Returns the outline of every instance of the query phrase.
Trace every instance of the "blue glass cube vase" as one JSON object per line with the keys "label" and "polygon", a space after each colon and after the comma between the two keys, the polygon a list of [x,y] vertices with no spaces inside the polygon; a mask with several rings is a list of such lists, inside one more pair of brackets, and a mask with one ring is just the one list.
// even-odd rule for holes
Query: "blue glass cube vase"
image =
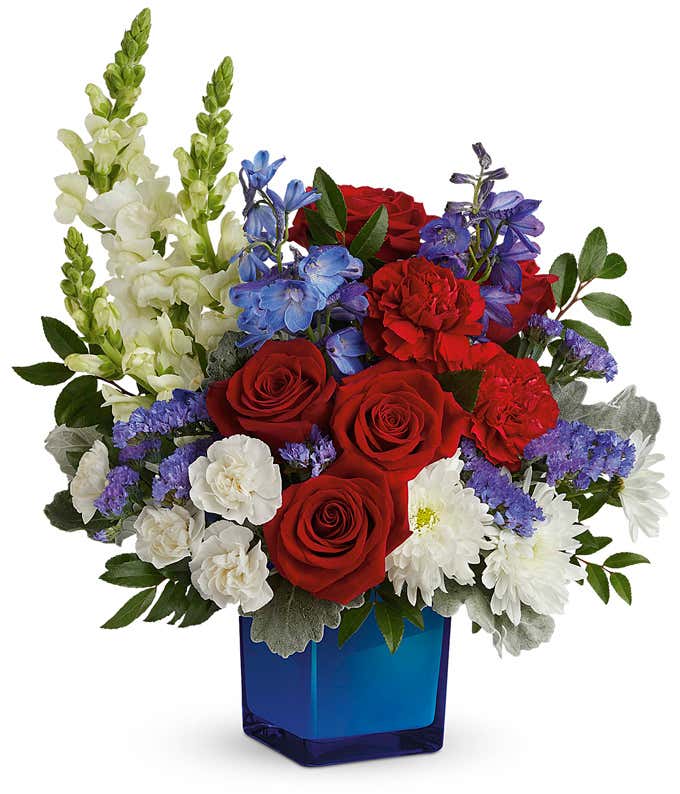
{"label": "blue glass cube vase", "polygon": [[270,652],[264,643],[253,643],[250,638],[250,618],[240,618],[243,719],[243,727],[246,734],[307,767],[437,751],[443,744],[450,622],[427,608],[423,612],[425,628],[421,630],[407,622],[402,642],[395,654],[390,654],[372,614],[342,648],[338,648],[337,630],[326,629],[321,642],[309,644],[305,651],[284,659]]}

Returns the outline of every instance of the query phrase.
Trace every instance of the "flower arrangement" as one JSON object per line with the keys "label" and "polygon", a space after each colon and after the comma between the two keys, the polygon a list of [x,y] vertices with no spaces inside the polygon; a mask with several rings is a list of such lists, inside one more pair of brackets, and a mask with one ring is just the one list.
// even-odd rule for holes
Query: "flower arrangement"
{"label": "flower arrangement", "polygon": [[[191,627],[232,604],[252,619],[252,638],[286,658],[338,627],[338,643],[348,643],[372,613],[391,653],[399,649],[406,621],[422,628],[424,608],[449,617],[463,604],[474,629],[489,632],[498,651],[517,654],[549,639],[572,582],[587,583],[605,603],[612,591],[630,604],[632,587],[622,568],[649,561],[638,553],[606,550],[603,563],[593,558],[613,541],[586,526],[605,505],[623,510],[632,537],[658,534],[664,494],[652,447],[660,422],[655,406],[628,387],[608,403],[585,403],[587,380],[615,378],[617,364],[599,331],[566,315],[578,303],[599,318],[629,326],[632,315],[622,299],[593,285],[623,277],[627,266],[597,227],[587,237],[579,256],[563,253],[544,274],[536,262],[543,225],[535,214],[541,202],[495,185],[508,177],[479,143],[472,146],[479,166],[475,173],[454,173],[450,181],[471,191],[465,200],[449,201],[442,216],[429,216],[421,203],[399,190],[338,185],[319,167],[309,189],[299,179],[276,183],[284,162],[261,150],[226,175],[232,60],[225,58],[209,80],[189,147],[175,150],[182,187],[176,195],[145,153],[145,114],[133,112],[141,89],[150,23],[145,10],[133,21],[104,77],[106,89],[88,84],[87,140],[66,129],[58,133],[76,163],[73,172],[58,177],[57,221],[78,224],[106,250],[108,281],[97,282],[90,246],[75,225],[68,228],[61,286],[71,325],[43,316],[45,338],[61,361],[15,368],[24,380],[42,387],[66,382],[55,403],[56,425],[45,443],[70,482],[44,510],[53,526],[119,547],[129,538],[135,549],[111,556],[101,580],[137,591],[103,627],[120,628],[141,617]],[[224,209],[237,185],[245,196],[242,214]]]}

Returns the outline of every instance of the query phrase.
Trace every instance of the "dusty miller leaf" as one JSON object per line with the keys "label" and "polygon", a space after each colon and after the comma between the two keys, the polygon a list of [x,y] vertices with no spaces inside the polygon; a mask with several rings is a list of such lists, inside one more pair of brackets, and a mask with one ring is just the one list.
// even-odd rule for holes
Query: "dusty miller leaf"
{"label": "dusty miller leaf", "polygon": [[206,386],[211,383],[229,378],[241,367],[252,353],[246,348],[237,348],[236,343],[243,340],[245,335],[241,332],[227,331],[222,338],[215,349],[210,353],[206,369],[206,378],[203,385]]}
{"label": "dusty miller leaf", "polygon": [[435,591],[432,601],[432,610],[444,617],[452,617],[464,602],[473,589],[471,586],[462,586],[452,580],[446,579],[446,591],[439,589]]}
{"label": "dusty miller leaf", "polygon": [[582,422],[598,430],[613,430],[623,437],[628,438],[636,429],[640,429],[644,437],[648,436],[655,437],[660,427],[660,416],[655,403],[637,395],[635,386],[629,386],[608,402],[600,402],[592,404],[583,404],[587,388],[584,383],[576,381],[563,386],[553,386],[553,393],[560,409],[560,417],[566,420]]}
{"label": "dusty miller leaf", "polygon": [[45,446],[48,452],[54,457],[62,472],[71,478],[75,475],[75,469],[69,460],[68,453],[83,453],[89,450],[97,439],[102,437],[95,427],[69,427],[65,425],[58,425],[48,435],[45,441]]}
{"label": "dusty miller leaf", "polygon": [[554,631],[555,625],[553,617],[538,614],[529,607],[523,604],[521,611],[521,619],[519,625],[514,626],[506,616],[500,618],[496,616],[498,635],[494,636],[494,644],[500,656],[503,648],[513,656],[518,656],[521,651],[535,649],[541,644],[550,640]]}
{"label": "dusty miller leaf", "polygon": [[251,638],[252,642],[264,642],[273,653],[286,658],[295,653],[304,651],[310,641],[318,642],[322,640],[325,627],[337,628],[340,623],[343,606],[337,603],[316,598],[307,592],[294,586],[277,574],[270,577],[269,582],[274,592],[273,598],[263,607],[247,616],[252,617]]}

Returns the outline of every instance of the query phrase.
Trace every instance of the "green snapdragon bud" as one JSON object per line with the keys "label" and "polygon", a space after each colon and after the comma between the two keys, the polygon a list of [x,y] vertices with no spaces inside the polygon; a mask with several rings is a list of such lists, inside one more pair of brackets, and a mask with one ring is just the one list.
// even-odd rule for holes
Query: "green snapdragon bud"
{"label": "green snapdragon bud", "polygon": [[104,94],[100,88],[94,84],[90,83],[86,87],[85,91],[89,99],[92,111],[95,115],[108,119],[112,109],[112,103]]}

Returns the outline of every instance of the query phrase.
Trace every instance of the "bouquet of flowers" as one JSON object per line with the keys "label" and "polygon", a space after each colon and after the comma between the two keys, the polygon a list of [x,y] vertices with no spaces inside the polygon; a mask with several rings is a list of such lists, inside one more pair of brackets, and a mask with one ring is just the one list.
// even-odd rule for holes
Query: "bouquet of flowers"
{"label": "bouquet of flowers", "polygon": [[[606,604],[612,590],[629,604],[632,586],[621,568],[649,561],[637,553],[609,550],[611,540],[585,526],[606,506],[622,509],[632,537],[658,534],[664,493],[652,448],[660,421],[655,406],[628,387],[607,403],[586,403],[586,381],[615,378],[618,365],[598,330],[567,315],[576,304],[617,325],[630,325],[632,315],[623,300],[595,285],[624,276],[626,265],[597,227],[587,237],[579,256],[563,253],[545,274],[538,269],[539,201],[496,186],[508,177],[478,142],[473,148],[479,168],[450,178],[469,192],[433,217],[414,198],[399,190],[339,185],[319,167],[309,188],[299,179],[276,183],[285,160],[260,151],[226,174],[232,61],[225,57],[208,82],[189,147],[175,150],[182,186],[177,194],[145,153],[145,114],[136,112],[151,16],[144,10],[133,22],[104,76],[106,90],[90,83],[86,138],[66,129],[58,133],[76,163],[73,172],[58,176],[57,221],[80,226],[105,252],[108,281],[98,283],[90,245],[75,225],[67,229],[61,287],[71,324],[43,316],[44,334],[59,360],[15,368],[25,381],[42,386],[66,383],[55,402],[55,425],[45,444],[70,482],[44,510],[50,522],[63,531],[81,530],[93,541],[120,546],[129,538],[134,548],[111,556],[101,580],[137,591],[103,627],[120,628],[141,617],[191,627],[232,604],[252,619],[252,640],[287,658],[336,627],[341,646],[372,616],[392,653],[400,646],[405,620],[422,628],[425,607],[449,617],[463,604],[474,629],[489,632],[497,649],[516,654],[548,640],[573,582],[587,583]],[[242,214],[224,209],[237,185],[244,195]]]}

